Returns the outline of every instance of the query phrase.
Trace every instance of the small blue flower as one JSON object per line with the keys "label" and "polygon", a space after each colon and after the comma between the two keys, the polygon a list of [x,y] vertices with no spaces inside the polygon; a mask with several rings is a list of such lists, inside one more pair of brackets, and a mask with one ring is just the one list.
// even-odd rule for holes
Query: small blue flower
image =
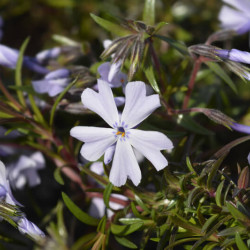
{"label": "small blue flower", "polygon": [[13,164],[13,163],[7,167],[7,172],[8,178],[12,187],[18,189],[23,189],[26,183],[30,186],[28,187],[33,187],[39,185],[41,182],[40,178],[37,172],[39,170],[45,168],[45,160],[42,154],[42,153],[38,151],[34,153],[28,156],[29,155],[23,155],[19,157],[18,161]]}
{"label": "small blue flower", "polygon": [[233,123],[230,127],[234,130],[240,132],[248,134],[250,134],[250,126],[245,125],[237,123]]}
{"label": "small blue flower", "polygon": [[48,61],[49,59],[53,59],[58,57],[60,54],[62,49],[60,48],[62,47],[54,47],[54,48],[46,50],[44,50],[40,52],[35,56],[36,60],[40,63],[44,63]]}
{"label": "small blue flower", "polygon": [[33,238],[37,240],[39,238],[44,238],[45,236],[44,232],[40,230],[37,226],[26,218],[24,217],[22,217],[18,222],[18,230],[23,234],[27,234]]}
{"label": "small blue flower", "polygon": [[17,205],[22,206],[14,197],[12,194],[10,187],[9,182],[7,179],[6,174],[6,170],[5,166],[1,160],[0,162],[0,200],[4,200],[7,203],[11,205]]}
{"label": "small blue flower", "polygon": [[67,69],[62,68],[64,69],[60,69],[53,71],[52,71],[45,76],[44,79],[40,80],[32,81],[32,85],[34,89],[36,92],[41,94],[48,93],[49,96],[53,97],[57,95],[63,91],[67,85],[71,82],[70,75],[70,71]]}
{"label": "small blue flower", "polygon": [[[4,45],[0,44],[0,65],[13,69],[17,68],[16,67],[17,62],[19,54],[19,51],[8,47]],[[29,69],[40,74],[44,74],[48,73],[48,70],[40,65],[39,64],[34,58],[29,57],[25,56],[23,60],[23,65]]]}
{"label": "small blue flower", "polygon": [[245,51],[241,51],[236,49],[227,50],[223,49],[216,49],[215,51],[218,56],[223,59],[226,59],[237,62],[242,63],[250,64],[250,53]]}
{"label": "small blue flower", "polygon": [[123,86],[125,86],[127,82],[127,75],[121,72],[120,70],[121,66],[121,62],[119,62],[111,64],[110,62],[107,62],[102,64],[98,67],[98,71],[100,75],[100,79],[105,81],[108,82],[111,88]]}

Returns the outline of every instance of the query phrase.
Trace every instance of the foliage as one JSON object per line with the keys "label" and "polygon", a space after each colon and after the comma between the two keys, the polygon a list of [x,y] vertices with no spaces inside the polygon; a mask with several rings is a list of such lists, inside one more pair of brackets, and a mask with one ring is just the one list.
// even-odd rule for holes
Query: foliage
{"label": "foliage", "polygon": [[[0,243],[6,248],[21,246],[26,250],[31,246],[37,249],[183,249],[250,249],[249,166],[247,159],[250,136],[233,131],[231,127],[237,121],[249,126],[250,85],[248,81],[243,83],[244,73],[248,70],[246,66],[222,60],[205,44],[207,39],[219,29],[217,16],[221,6],[217,1],[156,1],[152,0],[113,2],[70,0],[59,1],[42,0],[38,1],[24,0],[14,1],[6,0],[0,2],[0,13],[5,21],[3,44],[20,49],[15,71],[1,66],[0,93],[0,123],[7,131],[0,141],[0,146],[10,146],[17,150],[20,156],[25,150],[41,151],[46,157],[46,169],[41,170],[41,185],[37,187],[14,192],[16,198],[24,204],[24,208],[10,205],[0,200],[1,231]],[[105,174],[98,174],[91,169],[91,163],[81,158],[80,151],[81,144],[72,138],[68,132],[76,125],[103,127],[103,121],[81,105],[81,94],[84,89],[94,87],[99,77],[98,68],[105,60],[121,64],[122,69],[128,76],[129,81],[143,81],[150,84],[154,92],[160,95],[161,107],[139,127],[145,130],[154,130],[164,133],[173,141],[174,149],[163,154],[168,156],[169,165],[158,173],[145,158],[140,165],[143,177],[139,186],[134,186],[129,179],[123,187],[115,187],[108,180],[111,164],[102,164]],[[32,80],[41,77],[25,68],[24,57],[52,47],[59,47],[63,49],[57,58],[50,58],[43,66],[51,71],[65,67],[71,71],[71,82],[59,95],[54,97],[35,92],[31,85]],[[21,209],[34,220],[47,235],[43,240],[25,239],[15,232],[5,235],[4,230],[18,227],[14,218],[21,215]],[[244,51],[248,45],[248,35],[234,37],[231,33],[230,39],[225,42],[218,39],[215,44],[219,46],[237,47]],[[103,202],[105,208],[101,217],[91,215],[91,203],[98,198]],[[115,98],[123,95],[122,88],[113,88]],[[104,50],[102,42],[106,39],[112,39],[112,43]],[[1,156],[2,162],[8,162],[17,156]],[[6,137],[14,131],[18,131],[19,137]],[[121,205],[117,210],[112,203]],[[21,34],[14,34],[12,30],[18,30]],[[123,195],[126,200],[114,195]],[[98,161],[103,162],[102,156]],[[40,34],[39,27],[43,28]]]}

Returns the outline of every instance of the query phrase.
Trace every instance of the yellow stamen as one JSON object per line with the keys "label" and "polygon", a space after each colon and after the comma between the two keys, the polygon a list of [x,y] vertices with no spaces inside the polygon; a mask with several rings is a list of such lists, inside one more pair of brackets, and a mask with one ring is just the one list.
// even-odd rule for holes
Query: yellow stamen
{"label": "yellow stamen", "polygon": [[116,134],[117,135],[122,135],[123,138],[125,136],[125,132],[118,131]]}

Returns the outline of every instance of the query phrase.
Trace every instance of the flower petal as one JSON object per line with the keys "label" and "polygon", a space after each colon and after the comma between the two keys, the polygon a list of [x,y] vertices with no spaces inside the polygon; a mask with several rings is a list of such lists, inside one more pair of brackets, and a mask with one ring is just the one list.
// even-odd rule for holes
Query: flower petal
{"label": "flower petal", "polygon": [[36,92],[42,94],[47,93],[49,91],[49,87],[48,80],[35,80],[37,81],[32,81],[32,85],[35,91]]}
{"label": "flower petal", "polygon": [[236,30],[240,28],[243,24],[248,22],[248,17],[241,12],[237,10],[231,8],[227,6],[223,6],[219,14],[219,19],[223,28],[228,29],[234,29]]}
{"label": "flower petal", "polygon": [[139,124],[139,123],[145,119],[157,108],[161,106],[160,103],[159,96],[160,95],[156,94],[150,96],[146,96],[146,90],[145,83],[138,81],[134,81],[136,82],[129,82],[126,87],[125,92],[126,103],[122,114],[121,120],[123,123],[123,120],[127,126],[128,124],[128,128],[132,128]]}
{"label": "flower petal", "polygon": [[79,126],[72,128],[70,132],[70,135],[76,138],[81,141],[85,142],[81,149],[81,155],[85,158],[90,161],[95,161],[99,159],[104,153],[109,146],[110,146],[117,140],[113,134],[114,130],[109,128],[87,127],[82,126]]}
{"label": "flower petal", "polygon": [[250,1],[248,0],[224,0],[222,1],[244,12],[249,14],[250,15],[249,13],[250,9]]}
{"label": "flower petal", "polygon": [[115,150],[115,145],[113,145],[109,147],[105,152],[104,157],[104,162],[106,166],[108,164],[112,161]]}
{"label": "flower petal", "polygon": [[135,155],[131,146],[127,140],[124,141],[119,139],[117,142],[116,147],[115,153],[112,166],[110,173],[109,179],[113,184],[114,185],[119,187],[125,184],[128,177],[129,177],[136,187],[140,183],[141,177],[141,172],[139,166],[135,157]]}
{"label": "flower petal", "polygon": [[144,155],[154,166],[157,170],[158,171],[162,169],[168,165],[168,161],[167,160],[162,154],[159,150],[171,150],[173,147],[173,145],[169,138],[162,133],[154,131],[144,131],[132,129],[130,129],[129,141],[133,147]]}
{"label": "flower petal", "polygon": [[99,79],[98,81],[98,85],[99,93],[96,92],[89,88],[83,91],[82,96],[81,95],[83,105],[89,109],[96,113],[100,116],[112,127],[114,126],[115,122],[118,122],[119,120],[118,116],[118,112],[111,89],[107,82],[104,81]]}

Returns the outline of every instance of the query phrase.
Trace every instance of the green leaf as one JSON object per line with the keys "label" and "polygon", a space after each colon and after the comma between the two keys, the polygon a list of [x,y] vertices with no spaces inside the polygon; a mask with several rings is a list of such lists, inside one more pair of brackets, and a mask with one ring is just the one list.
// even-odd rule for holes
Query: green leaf
{"label": "green leaf", "polygon": [[7,113],[1,112],[0,110],[0,118],[13,118],[13,115],[11,115]]}
{"label": "green leaf", "polygon": [[128,248],[132,249],[136,249],[138,248],[134,243],[123,237],[121,237],[115,236],[116,241],[121,245]]}
{"label": "green leaf", "polygon": [[190,172],[195,173],[193,174],[197,174],[192,165],[190,161],[190,158],[188,157],[186,157],[186,164]]}
{"label": "green leaf", "polygon": [[235,226],[237,227],[233,227],[227,228],[221,231],[216,235],[221,236],[230,236],[234,235],[238,232],[239,233],[244,232],[246,229],[240,226]]}
{"label": "green leaf", "polygon": [[195,187],[190,193],[187,200],[187,206],[190,207],[194,204],[194,203],[204,192],[203,188],[199,187]]}
{"label": "green leaf", "polygon": [[150,25],[154,25],[155,23],[155,0],[145,0],[145,3],[143,13],[143,20],[146,24]]}
{"label": "green leaf", "polygon": [[124,224],[127,225],[129,225],[137,223],[143,222],[143,220],[139,218],[120,218],[119,221]]}
{"label": "green leaf", "polygon": [[132,211],[136,218],[145,219],[138,211],[136,208],[136,206],[134,202],[131,202],[131,207]]}
{"label": "green leaf", "polygon": [[248,220],[247,216],[242,213],[234,206],[229,202],[226,202],[226,205],[229,211],[235,219],[243,222],[248,221]]}
{"label": "green leaf", "polygon": [[130,225],[117,225],[112,223],[111,225],[111,229],[112,233],[116,235],[125,236],[130,234],[134,232],[139,230],[143,225],[145,223],[141,222],[137,222],[139,223],[135,223]]}
{"label": "green leaf", "polygon": [[71,250],[80,250],[84,249],[83,246],[88,242],[92,240],[93,240],[96,235],[96,232],[91,232],[93,233],[90,233],[79,238],[74,244],[71,248]]}
{"label": "green leaf", "polygon": [[63,191],[62,193],[62,197],[66,206],[77,219],[84,223],[92,226],[96,226],[98,225],[100,220],[92,217],[88,215],[88,214],[84,212],[76,205],[75,204]]}
{"label": "green leaf", "polygon": [[[21,74],[23,60],[24,52],[28,44],[29,40],[29,38],[26,38],[21,47],[20,50],[17,62],[15,73],[15,85],[18,86],[22,86],[22,72]],[[20,102],[23,107],[27,106],[24,98],[23,93],[22,91],[17,91],[17,95]]]}
{"label": "green leaf", "polygon": [[75,4],[73,0],[62,0],[58,1],[52,0],[43,0],[46,4],[52,7],[57,8],[70,8],[74,7]]}
{"label": "green leaf", "polygon": [[249,185],[249,168],[247,165],[241,172],[239,177],[238,180],[238,184],[237,182],[238,188],[242,189],[246,189]]}
{"label": "green leaf", "polygon": [[215,221],[219,218],[219,214],[214,214],[216,215],[212,215],[209,219],[208,218],[202,228],[201,232],[205,232],[209,230],[209,228],[211,228]]}
{"label": "green leaf", "polygon": [[151,65],[149,68],[148,66],[145,70],[145,74],[150,84],[156,93],[157,92],[159,95],[160,91],[160,90],[156,81],[154,74],[153,68]]}
{"label": "green leaf", "polygon": [[109,21],[97,16],[92,13],[90,13],[90,15],[96,23],[100,25],[102,27],[110,32],[122,37],[123,36],[129,35],[131,33],[128,30],[119,25]]}
{"label": "green leaf", "polygon": [[246,246],[239,233],[237,232],[235,237],[236,241],[236,246],[237,244],[238,249],[242,250],[246,250],[250,249]]}
{"label": "green leaf", "polygon": [[56,109],[59,103],[68,90],[76,83],[78,79],[77,78],[67,86],[60,94],[55,101],[55,102],[51,110],[50,119],[50,126],[52,126],[53,122]]}
{"label": "green leaf", "polygon": [[106,232],[106,224],[107,220],[106,216],[103,216],[99,223],[97,228],[97,232],[101,232],[103,234],[107,233]]}
{"label": "green leaf", "polygon": [[61,168],[56,168],[54,172],[54,177],[57,182],[62,185],[64,185],[64,181],[61,175]]}
{"label": "green leaf", "polygon": [[196,122],[193,118],[188,115],[181,115],[179,120],[178,123],[183,127],[187,129],[196,134],[206,135],[210,135],[209,136],[214,134],[213,132],[208,130]]}
{"label": "green leaf", "polygon": [[135,195],[135,199],[137,203],[141,208],[149,213],[150,213],[150,210],[148,208],[143,202],[140,198],[139,196]]}
{"label": "green leaf", "polygon": [[44,125],[46,128],[47,126],[47,124],[43,117],[43,116],[40,111],[34,99],[33,95],[29,94],[28,97],[30,101],[30,104],[34,113],[36,117],[35,117],[37,121]]}
{"label": "green leaf", "polygon": [[103,199],[105,204],[108,209],[109,207],[109,201],[113,186],[113,185],[110,181],[106,187],[103,194]]}
{"label": "green leaf", "polygon": [[184,44],[177,41],[171,38],[160,35],[154,35],[154,37],[156,37],[166,42],[171,45],[171,46],[177,50],[182,54],[186,55],[190,55],[189,54],[187,47]]}
{"label": "green leaf", "polygon": [[236,87],[234,83],[224,70],[222,69],[218,63],[210,62],[205,62],[208,67],[217,75],[226,82],[233,91],[237,94],[238,92]]}
{"label": "green leaf", "polygon": [[217,188],[216,192],[215,199],[217,206],[222,207],[221,198],[222,194],[222,190],[224,185],[225,180],[223,180],[219,185]]}
{"label": "green leaf", "polygon": [[226,156],[228,155],[226,154],[224,155],[215,161],[209,169],[209,172],[207,180],[207,188],[210,190],[212,187],[212,182],[214,178],[217,173],[218,169]]}
{"label": "green leaf", "polygon": [[75,47],[79,45],[77,42],[67,37],[60,35],[56,34],[52,36],[52,40],[53,39],[57,42],[61,43],[63,45],[71,46]]}

